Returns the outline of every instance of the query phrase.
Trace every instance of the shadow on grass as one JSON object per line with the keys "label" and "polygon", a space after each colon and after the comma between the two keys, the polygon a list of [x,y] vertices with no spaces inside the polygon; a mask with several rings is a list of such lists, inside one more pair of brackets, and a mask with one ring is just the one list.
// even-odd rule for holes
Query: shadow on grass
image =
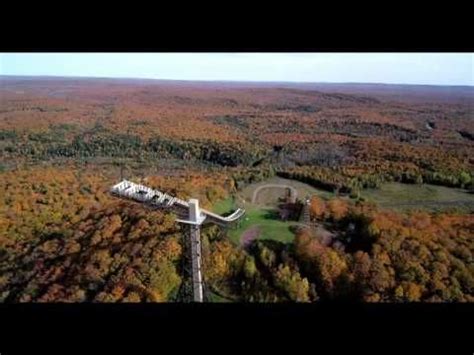
{"label": "shadow on grass", "polygon": [[268,210],[262,215],[263,219],[270,220],[280,220],[280,215],[278,211],[276,210]]}

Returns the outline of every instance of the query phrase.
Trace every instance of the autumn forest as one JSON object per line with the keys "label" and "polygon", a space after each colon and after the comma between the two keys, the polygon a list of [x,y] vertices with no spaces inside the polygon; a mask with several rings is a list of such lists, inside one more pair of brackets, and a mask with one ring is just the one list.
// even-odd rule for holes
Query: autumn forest
{"label": "autumn forest", "polygon": [[[193,82],[144,80],[24,77],[0,77],[0,302],[174,302],[183,279],[183,226],[176,223],[174,214],[111,197],[108,188],[125,178],[163,191],[183,199],[198,198],[202,207],[224,214],[244,203],[248,214],[242,225],[233,229],[210,225],[202,229],[203,267],[209,302],[310,302],[333,301],[375,302],[474,302],[474,90],[470,87],[416,86],[369,84],[320,84]],[[268,182],[285,181],[300,192],[295,200],[271,194],[280,190],[257,190]],[[305,197],[309,197],[307,222],[301,223],[305,208]]]}

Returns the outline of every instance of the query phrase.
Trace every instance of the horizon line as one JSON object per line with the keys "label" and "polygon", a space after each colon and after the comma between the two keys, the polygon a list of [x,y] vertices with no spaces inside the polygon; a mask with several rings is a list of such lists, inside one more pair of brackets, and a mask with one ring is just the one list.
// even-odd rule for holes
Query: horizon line
{"label": "horizon line", "polygon": [[244,80],[222,79],[217,80],[213,79],[177,79],[161,78],[139,77],[129,77],[85,76],[78,75],[76,76],[72,75],[68,76],[60,75],[24,75],[0,74],[0,78],[5,77],[37,78],[69,78],[92,79],[121,80],[139,80],[162,81],[189,82],[208,83],[252,83],[259,84],[257,83],[282,84],[335,84],[358,85],[388,85],[419,86],[451,87],[459,87],[474,88],[474,85],[470,85],[466,84],[462,85],[432,84],[412,83],[398,83],[376,82],[347,82],[325,81],[317,82],[319,81],[296,81],[258,80]]}

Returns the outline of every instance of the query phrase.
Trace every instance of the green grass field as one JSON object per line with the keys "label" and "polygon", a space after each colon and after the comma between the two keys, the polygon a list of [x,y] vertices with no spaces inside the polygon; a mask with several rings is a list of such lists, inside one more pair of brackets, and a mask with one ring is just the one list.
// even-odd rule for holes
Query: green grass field
{"label": "green grass field", "polygon": [[[291,226],[297,224],[297,222],[291,221],[283,221],[279,220],[275,210],[271,208],[265,208],[254,205],[248,202],[241,202],[238,206],[245,209],[246,213],[239,224],[229,229],[227,234],[232,242],[239,246],[242,233],[251,227],[258,227],[259,231],[259,239],[271,239],[287,243],[293,240],[294,235],[290,229]],[[237,207],[234,202],[233,197],[220,201],[213,206],[213,212],[221,214],[227,214],[236,209]]]}
{"label": "green grass field", "polygon": [[[239,207],[246,209],[246,213],[238,226],[228,230],[228,235],[231,241],[239,245],[242,234],[250,228],[257,227],[259,231],[259,239],[271,239],[286,243],[293,241],[294,235],[290,228],[299,223],[294,221],[281,221],[276,214],[276,208],[262,206],[251,203],[253,192],[260,186],[267,184],[277,184],[290,185],[296,188],[298,192],[298,198],[303,198],[308,195],[318,195],[322,197],[333,197],[332,193],[326,192],[296,181],[279,178],[273,178],[263,182],[252,184],[246,187],[234,197],[219,201],[213,206],[212,210],[217,213],[226,215]],[[384,208],[390,208],[402,211],[417,209],[431,211],[453,210],[474,211],[474,195],[466,192],[465,190],[425,184],[421,185],[415,185],[396,183],[387,183],[382,185],[380,189],[369,189],[362,191],[361,195],[369,201],[374,202]],[[277,188],[277,193],[282,193]]]}
{"label": "green grass field", "polygon": [[227,214],[237,208],[235,205],[233,196],[232,197],[219,201],[213,205],[212,210],[214,212],[218,214]]}
{"label": "green grass field", "polygon": [[287,243],[293,240],[294,235],[290,229],[291,226],[296,224],[296,222],[290,222],[278,220],[272,209],[256,208],[249,205],[246,209],[246,214],[243,218],[238,228],[234,229],[230,229],[228,233],[229,237],[234,243],[239,244],[242,233],[249,228],[256,226],[260,230],[259,239],[271,239]]}
{"label": "green grass field", "polygon": [[[240,240],[243,233],[250,228],[257,227],[259,231],[259,239],[270,239],[286,243],[292,242],[294,237],[291,227],[299,223],[295,221],[283,221],[279,219],[276,213],[277,202],[274,198],[275,206],[262,206],[252,203],[253,192],[262,185],[273,184],[289,185],[293,187],[297,190],[299,200],[309,195],[318,195],[324,197],[332,197],[333,193],[314,188],[309,185],[293,180],[274,177],[265,181],[248,185],[234,197],[219,201],[215,203],[212,209],[213,212],[225,215],[240,207],[245,209],[246,213],[239,224],[233,228],[229,229],[227,234],[231,241],[237,245],[240,245]],[[279,189],[275,189],[276,194],[280,194],[285,190]],[[263,189],[261,193],[267,194],[270,192]]]}
{"label": "green grass field", "polygon": [[362,191],[361,195],[368,200],[376,203],[383,207],[388,207],[403,210],[409,209],[442,210],[453,208],[466,209],[474,210],[474,195],[466,192],[465,190],[454,188],[424,184],[420,185],[416,185],[397,183],[387,183],[382,185],[380,189],[369,189]]}

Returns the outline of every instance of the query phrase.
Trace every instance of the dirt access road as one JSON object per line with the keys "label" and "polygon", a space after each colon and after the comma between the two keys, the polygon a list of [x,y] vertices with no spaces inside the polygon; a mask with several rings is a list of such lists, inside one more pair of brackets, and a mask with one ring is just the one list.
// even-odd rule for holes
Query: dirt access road
{"label": "dirt access road", "polygon": [[291,192],[291,196],[293,204],[295,202],[298,195],[298,191],[294,187],[289,185],[275,184],[266,184],[261,186],[260,186],[255,189],[252,196],[252,203],[256,205],[257,201],[258,194],[262,189],[269,188],[278,188],[289,189]]}

